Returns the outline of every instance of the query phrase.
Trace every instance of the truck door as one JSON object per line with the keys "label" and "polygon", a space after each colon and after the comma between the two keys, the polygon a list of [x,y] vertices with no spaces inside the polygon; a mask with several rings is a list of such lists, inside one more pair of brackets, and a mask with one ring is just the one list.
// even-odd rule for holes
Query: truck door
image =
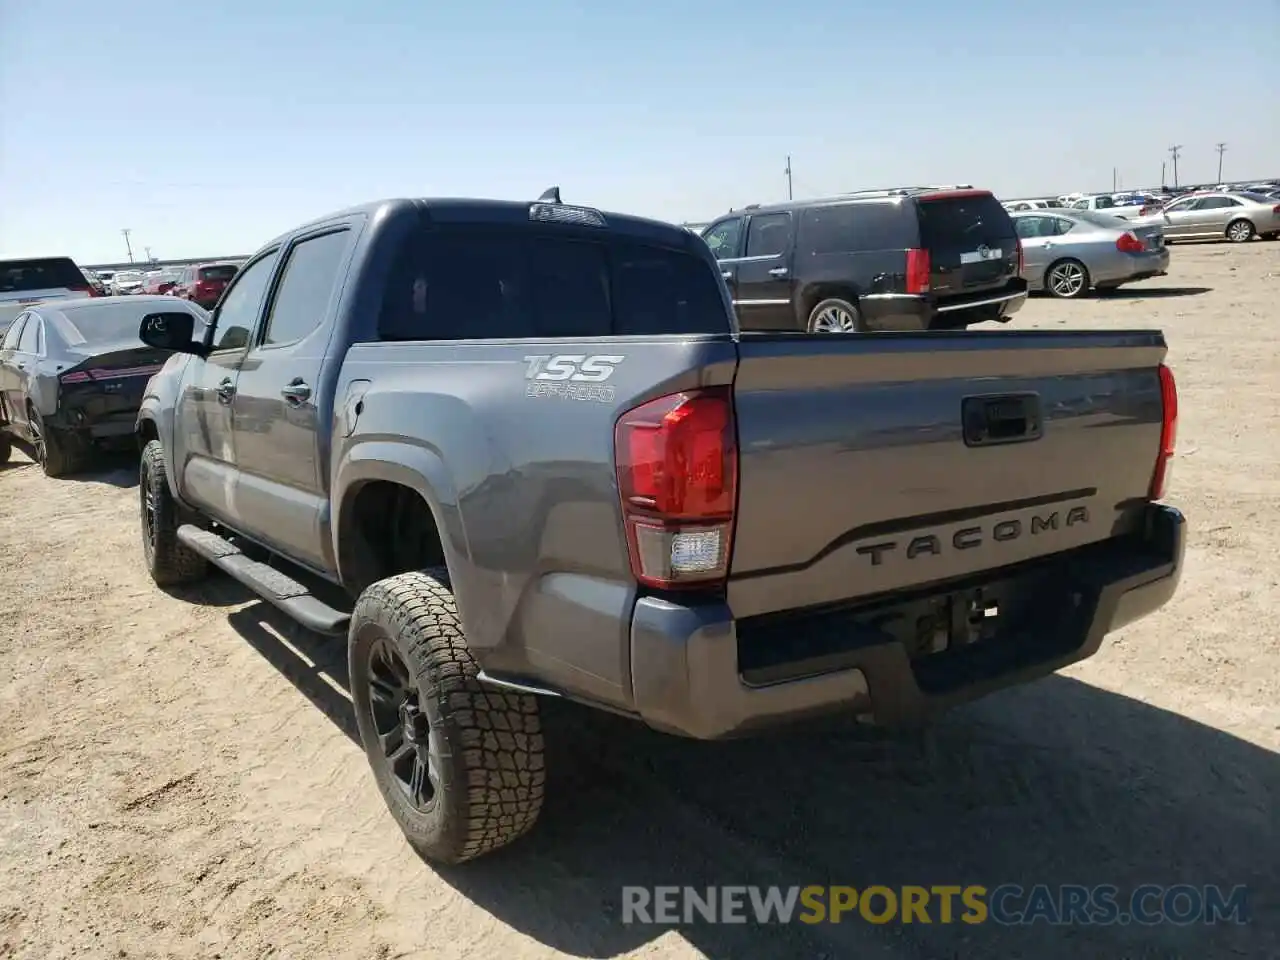
{"label": "truck door", "polygon": [[794,282],[791,273],[791,256],[794,224],[791,212],[752,214],[747,225],[745,249],[737,264],[737,289],[735,303],[743,330],[794,331],[798,323],[793,305]]}
{"label": "truck door", "polygon": [[348,266],[354,232],[347,223],[297,238],[285,250],[280,277],[240,371],[232,408],[232,425],[237,461],[237,520],[243,532],[271,546],[289,558],[325,572],[334,569],[329,538],[323,528],[328,500],[320,447],[333,414],[331,390],[321,386],[332,310]]}
{"label": "truck door", "polygon": [[236,527],[235,477],[236,453],[231,428],[232,404],[240,369],[248,350],[249,338],[261,312],[264,296],[278,258],[278,248],[252,261],[236,276],[211,320],[213,326],[211,352],[205,359],[193,358],[187,365],[179,398],[174,443],[174,469],[180,477],[183,496],[216,518]]}

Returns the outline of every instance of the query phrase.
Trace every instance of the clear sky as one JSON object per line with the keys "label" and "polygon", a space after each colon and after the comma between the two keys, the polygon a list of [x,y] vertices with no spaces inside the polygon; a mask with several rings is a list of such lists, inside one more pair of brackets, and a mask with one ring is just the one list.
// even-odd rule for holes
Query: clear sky
{"label": "clear sky", "polygon": [[567,200],[680,221],[707,219],[733,206],[786,198],[785,157],[791,154],[796,197],[913,182],[973,182],[1009,196],[1110,188],[1114,165],[1124,187],[1157,184],[1168,145],[1181,143],[1180,182],[1216,178],[1216,141],[1227,141],[1224,177],[1280,177],[1280,5],[1277,0],[1024,2],[933,0],[644,0],[466,0],[406,2],[267,0],[172,4],[126,0],[0,0],[0,256],[69,254],[84,264],[125,258],[121,228],[130,227],[135,251],[163,258],[248,253],[286,229],[329,211],[379,197],[437,195],[531,198],[556,183]]}

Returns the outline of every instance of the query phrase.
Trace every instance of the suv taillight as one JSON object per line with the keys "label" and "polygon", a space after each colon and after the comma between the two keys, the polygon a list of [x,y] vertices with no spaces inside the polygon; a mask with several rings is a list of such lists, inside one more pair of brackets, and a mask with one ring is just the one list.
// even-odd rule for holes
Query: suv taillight
{"label": "suv taillight", "polygon": [[731,387],[709,387],[656,398],[621,415],[615,427],[615,458],[624,527],[632,573],[640,584],[661,589],[683,589],[723,583],[728,573],[737,498],[738,456]]}
{"label": "suv taillight", "polygon": [[929,292],[931,266],[929,250],[924,249],[907,249],[906,278],[906,294],[923,294]]}
{"label": "suv taillight", "polygon": [[97,294],[91,283],[87,282],[83,284],[68,285],[67,289],[74,292],[81,293],[89,297],[95,297]]}
{"label": "suv taillight", "polygon": [[1145,251],[1145,247],[1141,240],[1132,232],[1125,232],[1116,240],[1116,247],[1118,251],[1126,253],[1141,253]]}
{"label": "suv taillight", "polygon": [[1174,454],[1176,443],[1178,408],[1177,388],[1174,376],[1169,367],[1161,363],[1158,369],[1162,406],[1162,421],[1159,448],[1149,488],[1148,499],[1157,500],[1162,498],[1166,490],[1171,460]]}
{"label": "suv taillight", "polygon": [[1019,278],[1024,274],[1025,262],[1025,252],[1020,238],[1015,238],[1017,254],[1017,269]]}

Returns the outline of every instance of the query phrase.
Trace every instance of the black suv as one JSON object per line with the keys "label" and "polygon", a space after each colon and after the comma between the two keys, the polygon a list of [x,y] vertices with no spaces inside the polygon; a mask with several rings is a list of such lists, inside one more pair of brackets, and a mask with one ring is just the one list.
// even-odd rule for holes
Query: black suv
{"label": "black suv", "polygon": [[1007,321],[1025,303],[1027,286],[1022,276],[1022,248],[1009,214],[988,190],[908,187],[856,193],[825,199],[748,207],[717,219],[699,232],[718,260],[743,330],[796,330],[814,332],[895,331],[954,329],[989,320]]}

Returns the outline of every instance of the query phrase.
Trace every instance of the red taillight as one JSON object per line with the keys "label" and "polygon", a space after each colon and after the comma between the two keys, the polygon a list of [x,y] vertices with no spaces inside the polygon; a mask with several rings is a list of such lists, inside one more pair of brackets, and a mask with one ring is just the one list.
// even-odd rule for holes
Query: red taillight
{"label": "red taillight", "polygon": [[906,294],[923,294],[929,292],[931,266],[929,250],[924,249],[908,249],[907,253],[906,276]]}
{"label": "red taillight", "polygon": [[1126,232],[1119,237],[1116,242],[1116,247],[1120,252],[1129,253],[1142,253],[1146,249],[1143,243],[1136,235],[1131,232]]}
{"label": "red taillight", "polygon": [[1166,490],[1171,460],[1174,454],[1176,442],[1178,407],[1177,392],[1175,378],[1169,367],[1161,363],[1158,369],[1162,404],[1162,423],[1159,448],[1149,488],[1149,499],[1158,500],[1163,497]]}
{"label": "red taillight", "polygon": [[727,577],[737,496],[738,456],[731,387],[710,387],[659,397],[622,414],[615,427],[615,460],[631,569],[638,583],[662,589],[704,587]]}
{"label": "red taillight", "polygon": [[1143,217],[1151,215],[1157,212],[1161,208],[1157,205],[1143,205],[1139,211],[1139,216]]}
{"label": "red taillight", "polygon": [[67,288],[68,290],[83,294],[90,297],[96,296],[96,292],[91,284],[85,283],[86,284],[69,285]]}
{"label": "red taillight", "polygon": [[1274,206],[1272,212],[1276,214],[1280,215],[1280,204]]}
{"label": "red taillight", "polygon": [[59,381],[64,384],[71,384],[92,382],[93,378],[86,372],[71,372],[59,375]]}
{"label": "red taillight", "polygon": [[1025,253],[1020,238],[1015,239],[1017,254],[1017,259],[1018,275],[1021,276],[1025,273]]}

